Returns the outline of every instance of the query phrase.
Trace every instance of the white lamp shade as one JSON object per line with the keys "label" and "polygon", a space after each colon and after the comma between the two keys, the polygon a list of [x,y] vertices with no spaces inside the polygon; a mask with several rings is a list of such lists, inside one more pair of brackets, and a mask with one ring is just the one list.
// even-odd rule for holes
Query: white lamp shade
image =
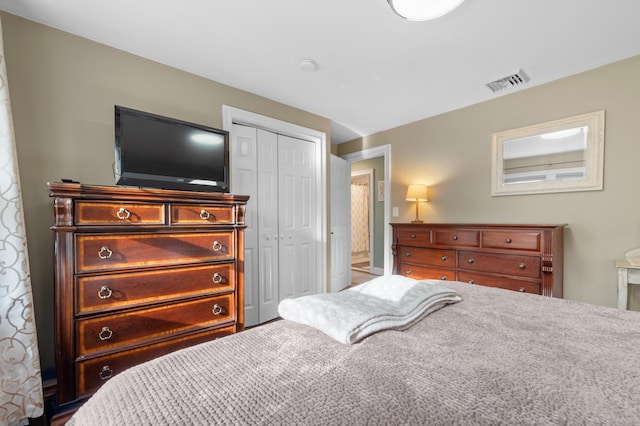
{"label": "white lamp shade", "polygon": [[422,184],[412,184],[408,186],[406,197],[406,200],[415,202],[417,201],[424,202],[428,201],[427,194],[427,186]]}
{"label": "white lamp shade", "polygon": [[438,18],[450,12],[459,6],[464,0],[387,0],[394,12],[405,19],[412,21],[425,21]]}

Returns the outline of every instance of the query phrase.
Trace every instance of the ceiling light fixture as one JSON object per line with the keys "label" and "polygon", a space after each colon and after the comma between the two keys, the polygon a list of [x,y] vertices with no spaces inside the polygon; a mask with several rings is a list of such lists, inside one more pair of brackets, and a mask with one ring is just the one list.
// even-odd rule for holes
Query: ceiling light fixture
{"label": "ceiling light fixture", "polygon": [[303,59],[300,63],[300,68],[302,71],[313,72],[317,70],[317,64],[314,60],[310,59]]}
{"label": "ceiling light fixture", "polygon": [[401,17],[407,20],[414,21],[425,21],[438,18],[452,11],[460,5],[465,0],[387,0],[393,11]]}

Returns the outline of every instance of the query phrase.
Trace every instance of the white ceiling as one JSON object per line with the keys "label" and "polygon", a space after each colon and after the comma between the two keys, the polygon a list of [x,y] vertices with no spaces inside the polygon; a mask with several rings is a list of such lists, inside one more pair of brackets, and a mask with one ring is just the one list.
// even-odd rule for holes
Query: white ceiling
{"label": "white ceiling", "polygon": [[[98,1],[76,0],[0,0],[0,9],[165,64],[329,118],[332,123],[332,142],[337,143],[374,133],[547,82],[621,59],[640,54],[640,0],[466,0],[457,10],[437,20],[425,22],[407,22],[393,14],[385,0],[120,0]],[[532,79],[526,84],[494,93],[484,85],[521,69]],[[299,66],[304,58],[312,58],[319,66],[315,72],[302,71]]]}

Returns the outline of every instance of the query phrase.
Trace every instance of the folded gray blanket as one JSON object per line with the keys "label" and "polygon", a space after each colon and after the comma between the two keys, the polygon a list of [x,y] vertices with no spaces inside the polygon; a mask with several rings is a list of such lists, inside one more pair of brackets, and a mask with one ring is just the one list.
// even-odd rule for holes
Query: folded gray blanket
{"label": "folded gray blanket", "polygon": [[421,281],[397,275],[379,277],[360,285],[338,293],[319,294],[284,300],[278,305],[281,318],[316,328],[343,344],[353,344],[379,331],[386,330],[402,330],[411,326],[426,316],[448,304],[460,301],[461,297],[454,291],[439,284],[438,280],[427,280]]}

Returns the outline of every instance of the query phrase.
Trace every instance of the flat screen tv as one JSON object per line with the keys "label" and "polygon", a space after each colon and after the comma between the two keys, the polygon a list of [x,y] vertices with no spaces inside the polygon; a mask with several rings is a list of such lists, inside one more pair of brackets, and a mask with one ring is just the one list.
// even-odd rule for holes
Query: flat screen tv
{"label": "flat screen tv", "polygon": [[115,105],[115,173],[116,185],[216,192],[229,192],[229,135],[226,131]]}

